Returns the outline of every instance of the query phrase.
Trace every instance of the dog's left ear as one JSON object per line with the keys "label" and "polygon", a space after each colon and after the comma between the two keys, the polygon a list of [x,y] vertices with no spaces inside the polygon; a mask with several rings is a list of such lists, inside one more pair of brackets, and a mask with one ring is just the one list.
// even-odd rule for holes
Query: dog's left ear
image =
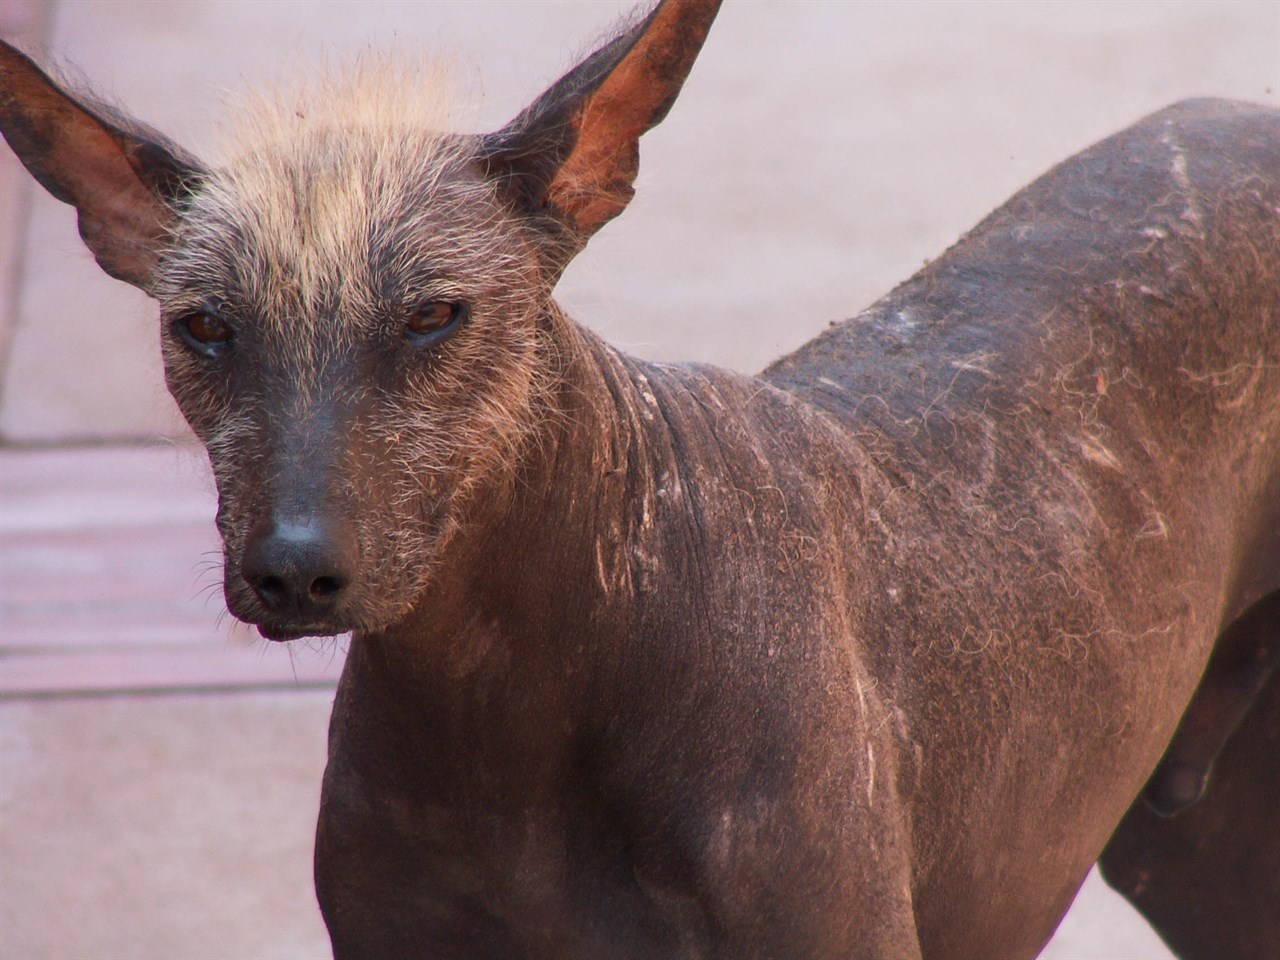
{"label": "dog's left ear", "polygon": [[721,0],[664,0],[647,16],[604,45],[566,74],[505,128],[482,139],[481,160],[488,175],[496,181],[519,211],[533,220],[548,241],[544,266],[553,280],[599,228],[622,211],[632,196],[638,164],[640,136],[663,119],[671,107],[703,43]]}
{"label": "dog's left ear", "polygon": [[80,234],[105,272],[149,292],[156,264],[169,239],[182,199],[203,174],[199,165],[138,123],[87,106],[60,88],[24,54],[0,40],[0,131],[22,163],[53,196],[78,208]]}

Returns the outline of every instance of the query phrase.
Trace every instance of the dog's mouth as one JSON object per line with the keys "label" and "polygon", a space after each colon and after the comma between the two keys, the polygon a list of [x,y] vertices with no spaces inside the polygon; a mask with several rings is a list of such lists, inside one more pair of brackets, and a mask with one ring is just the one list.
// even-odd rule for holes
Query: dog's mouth
{"label": "dog's mouth", "polygon": [[309,637],[324,638],[333,637],[352,631],[345,609],[329,611],[304,611],[293,609],[274,611],[262,609],[262,604],[256,602],[247,589],[225,592],[226,610],[237,620],[256,629],[265,640],[276,642],[287,642]]}

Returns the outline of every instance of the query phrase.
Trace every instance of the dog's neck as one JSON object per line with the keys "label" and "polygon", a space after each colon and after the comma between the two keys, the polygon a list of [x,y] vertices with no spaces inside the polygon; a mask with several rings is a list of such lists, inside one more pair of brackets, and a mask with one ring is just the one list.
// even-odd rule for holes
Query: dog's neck
{"label": "dog's neck", "polygon": [[[607,683],[637,661],[632,645],[643,609],[666,600],[644,595],[634,573],[656,536],[657,502],[673,485],[671,428],[648,382],[649,366],[620,354],[561,315],[550,318],[562,367],[541,432],[530,440],[519,468],[478,495],[440,558],[436,576],[411,613],[389,629],[353,638],[347,689],[354,690],[358,674],[361,700],[368,706],[381,686],[401,687],[405,694],[384,697],[412,723],[441,729],[508,731],[515,725],[532,735],[531,723],[561,733],[572,730],[610,696]],[[522,749],[535,754],[534,745],[526,741]]]}

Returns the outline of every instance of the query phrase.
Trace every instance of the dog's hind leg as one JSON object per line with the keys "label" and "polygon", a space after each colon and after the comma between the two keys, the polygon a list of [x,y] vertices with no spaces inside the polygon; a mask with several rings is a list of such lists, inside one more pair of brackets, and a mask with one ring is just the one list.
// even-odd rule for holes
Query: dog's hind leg
{"label": "dog's hind leg", "polygon": [[[1276,829],[1280,794],[1280,673],[1276,669],[1280,639],[1280,591],[1274,591],[1256,603],[1225,632],[1202,683],[1144,797],[1135,801],[1098,861],[1104,877],[1146,917],[1179,957],[1189,960],[1272,960],[1280,947],[1280,829]],[[1177,815],[1163,816],[1152,807],[1162,808]]]}
{"label": "dog's hind leg", "polygon": [[1201,799],[1218,754],[1280,664],[1280,591],[1275,591],[1255,603],[1223,632],[1198,688],[1162,760],[1144,790],[1143,798],[1158,815],[1173,816]]}

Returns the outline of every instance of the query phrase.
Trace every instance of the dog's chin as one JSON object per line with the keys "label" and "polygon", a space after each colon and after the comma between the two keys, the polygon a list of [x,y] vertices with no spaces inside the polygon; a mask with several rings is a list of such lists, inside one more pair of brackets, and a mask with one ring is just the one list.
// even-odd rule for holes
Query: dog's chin
{"label": "dog's chin", "polygon": [[291,624],[262,623],[254,625],[264,639],[274,642],[288,642],[308,637],[325,638],[335,637],[347,631],[345,628],[334,625],[318,624]]}

